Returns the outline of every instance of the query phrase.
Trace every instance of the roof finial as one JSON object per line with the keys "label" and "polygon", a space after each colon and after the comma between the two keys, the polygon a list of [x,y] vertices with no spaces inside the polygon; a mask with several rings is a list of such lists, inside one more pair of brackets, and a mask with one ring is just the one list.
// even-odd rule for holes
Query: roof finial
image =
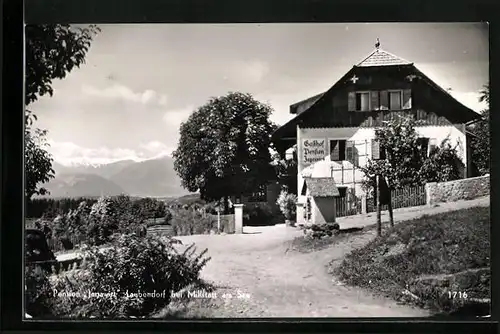
{"label": "roof finial", "polygon": [[378,50],[380,46],[380,42],[378,37],[377,40],[377,41],[375,45],[376,49]]}

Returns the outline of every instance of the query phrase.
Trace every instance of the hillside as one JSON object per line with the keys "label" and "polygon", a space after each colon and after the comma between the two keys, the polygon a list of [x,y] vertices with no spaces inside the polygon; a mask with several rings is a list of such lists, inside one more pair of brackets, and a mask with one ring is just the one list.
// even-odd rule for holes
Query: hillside
{"label": "hillside", "polygon": [[92,197],[104,195],[105,196],[112,196],[122,194],[127,192],[122,187],[113,182],[95,174],[72,173],[70,174],[60,174],[54,179],[49,182],[44,186],[51,194],[43,197]]}
{"label": "hillside", "polygon": [[[341,280],[350,285],[365,288],[391,297],[399,301],[415,304],[422,307],[427,307],[439,313],[458,314],[467,308],[482,312],[490,306],[486,303],[490,297],[490,226],[490,207],[475,207],[434,215],[426,215],[420,218],[397,225],[379,238],[373,240],[364,247],[355,250],[346,256],[341,264],[334,272]],[[464,296],[449,295],[454,291],[466,292]]]}
{"label": "hillside", "polygon": [[100,196],[101,192],[105,195],[114,195],[122,193],[140,197],[177,197],[189,194],[181,185],[180,179],[175,172],[172,158],[167,156],[159,158],[138,162],[131,160],[125,160],[96,166],[86,165],[80,165],[64,166],[54,162],[53,167],[57,176],[45,186],[52,193],[47,197],[67,197]]}

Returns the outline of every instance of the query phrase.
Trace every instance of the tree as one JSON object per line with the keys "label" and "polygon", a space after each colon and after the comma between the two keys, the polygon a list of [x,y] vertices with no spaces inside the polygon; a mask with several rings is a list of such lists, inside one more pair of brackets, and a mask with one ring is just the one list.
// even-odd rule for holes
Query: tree
{"label": "tree", "polygon": [[[56,25],[29,25],[25,27],[26,41],[26,76],[25,101],[26,107],[45,94],[53,95],[52,80],[57,79],[63,79],[70,71],[84,63],[93,36],[99,31],[98,27],[91,25],[86,28],[74,28],[67,24],[58,24]],[[47,182],[55,176],[52,167],[52,158],[47,150],[48,144],[45,139],[47,131],[31,127],[37,116],[29,109],[25,108],[25,152],[26,186],[25,195],[28,200],[35,194],[46,194],[47,190],[42,187],[38,188],[38,184]]]}
{"label": "tree", "polygon": [[274,157],[277,178],[280,185],[289,193],[297,195],[297,179],[298,167],[297,154],[296,149],[293,151],[293,155],[292,159],[283,159],[277,153]]}
{"label": "tree", "polygon": [[375,175],[380,175],[388,180],[391,190],[407,186],[419,185],[428,182],[444,182],[460,178],[460,160],[456,151],[447,138],[434,150],[427,155],[427,147],[422,147],[426,144],[421,142],[415,128],[419,124],[411,118],[402,118],[398,120],[387,122],[387,126],[376,130],[376,139],[380,144],[380,150],[386,153],[385,159],[377,160],[369,160],[366,166],[360,168],[364,173],[366,177],[363,181],[364,189],[372,189],[375,185]]}
{"label": "tree", "polygon": [[191,192],[200,191],[201,197],[208,201],[224,199],[226,214],[228,211],[228,197],[250,193],[267,182],[276,173],[271,165],[271,156],[269,151],[271,134],[277,127],[268,119],[272,112],[271,107],[256,100],[250,95],[237,92],[231,92],[224,96],[210,99],[206,104],[198,108],[180,128],[180,138],[177,150],[173,153],[175,170],[181,178],[183,186]]}
{"label": "tree", "polygon": [[375,187],[375,178],[377,174],[387,178],[392,189],[395,189],[407,185],[413,185],[420,184],[422,180],[419,172],[424,162],[424,157],[421,150],[418,139],[418,135],[415,129],[416,122],[410,118],[400,118],[398,120],[387,122],[387,126],[375,130],[376,139],[380,145],[380,152],[384,151],[386,155],[386,159],[376,160],[369,160],[366,166],[360,168],[364,173],[366,177],[363,181],[363,186],[367,189]]}
{"label": "tree", "polygon": [[[484,174],[489,173],[490,165],[490,131],[489,127],[490,119],[489,107],[481,112],[482,120],[469,126],[468,131],[470,132],[471,136],[472,161],[480,174]],[[480,93],[479,101],[481,102],[486,101],[489,106],[490,96],[489,84],[488,83]]]}
{"label": "tree", "polygon": [[46,149],[48,145],[45,138],[47,131],[45,130],[36,129],[32,131],[28,127],[25,133],[25,194],[27,199],[31,199],[32,195],[45,195],[48,191],[42,187],[37,187],[38,184],[47,182],[54,177],[54,171],[52,168],[52,158]]}
{"label": "tree", "polygon": [[489,83],[485,85],[484,85],[482,90],[480,92],[479,102],[481,102],[485,101],[488,105],[489,107],[490,101],[490,87]]}

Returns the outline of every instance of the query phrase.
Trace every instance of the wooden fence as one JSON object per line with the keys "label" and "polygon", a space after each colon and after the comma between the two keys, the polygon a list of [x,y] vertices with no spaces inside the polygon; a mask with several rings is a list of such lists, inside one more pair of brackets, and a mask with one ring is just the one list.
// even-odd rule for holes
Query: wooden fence
{"label": "wooden fence", "polygon": [[[393,190],[391,193],[391,200],[393,209],[417,206],[426,205],[426,193],[425,184],[420,186],[409,187]],[[376,211],[376,207],[372,195],[367,200],[367,211],[368,213]],[[383,205],[381,209],[386,210],[388,209],[388,205]]]}
{"label": "wooden fence", "polygon": [[[345,197],[337,197],[334,199],[335,203],[337,217],[342,217],[366,213],[376,212],[376,206],[372,195],[366,198],[363,198],[349,195]],[[406,187],[401,189],[393,190],[391,196],[393,209],[416,206],[426,205],[426,192],[425,185],[412,187]],[[363,200],[366,200],[366,212],[363,212]],[[381,209],[384,210],[388,210],[388,205],[383,205]]]}
{"label": "wooden fence", "polygon": [[355,215],[362,213],[362,199],[359,197],[335,197],[336,216],[341,217]]}

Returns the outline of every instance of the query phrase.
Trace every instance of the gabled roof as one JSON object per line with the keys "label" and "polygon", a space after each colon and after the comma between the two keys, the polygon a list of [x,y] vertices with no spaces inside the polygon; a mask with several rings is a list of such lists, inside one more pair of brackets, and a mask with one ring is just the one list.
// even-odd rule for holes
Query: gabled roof
{"label": "gabled roof", "polygon": [[371,52],[371,53],[355,66],[360,67],[383,66],[411,65],[412,63],[391,53],[378,48]]}
{"label": "gabled roof", "polygon": [[290,105],[290,113],[293,114],[299,114],[303,111],[307,109],[311,106],[318,100],[322,97],[325,92],[321,93],[313,96],[303,100]]}
{"label": "gabled roof", "polygon": [[314,197],[325,197],[340,196],[340,194],[333,178],[331,177],[323,177],[321,178],[305,178],[305,186],[302,190],[302,194],[305,194],[306,189],[309,189],[309,194]]}

